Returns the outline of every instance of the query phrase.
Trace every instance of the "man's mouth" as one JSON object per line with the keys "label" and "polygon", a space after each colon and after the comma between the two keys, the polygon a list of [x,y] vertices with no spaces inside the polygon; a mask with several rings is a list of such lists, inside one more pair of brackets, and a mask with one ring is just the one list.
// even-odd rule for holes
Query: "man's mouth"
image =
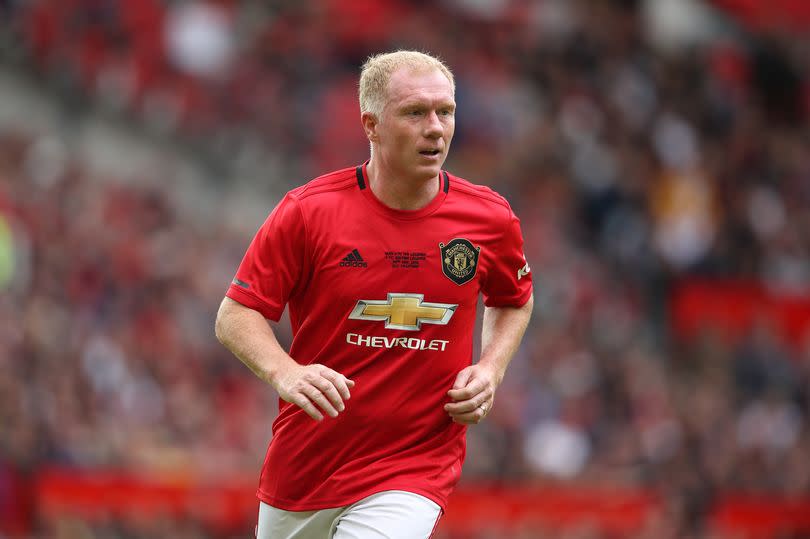
{"label": "man's mouth", "polygon": [[437,155],[442,152],[440,151],[442,150],[435,149],[433,150],[423,150],[419,152],[420,154],[428,156],[433,156]]}

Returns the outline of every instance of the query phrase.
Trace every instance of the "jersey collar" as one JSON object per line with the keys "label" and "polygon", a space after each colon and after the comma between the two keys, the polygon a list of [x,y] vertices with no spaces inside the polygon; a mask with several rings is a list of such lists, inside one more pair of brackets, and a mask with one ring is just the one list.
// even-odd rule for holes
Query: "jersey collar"
{"label": "jersey collar", "polygon": [[391,208],[380,201],[368,186],[366,164],[367,166],[368,160],[361,165],[356,167],[356,175],[358,186],[364,197],[378,213],[397,219],[408,220],[418,219],[429,215],[439,208],[449,193],[450,179],[448,173],[442,169],[440,176],[440,180],[442,183],[442,187],[432,201],[422,208],[415,210],[402,210]]}

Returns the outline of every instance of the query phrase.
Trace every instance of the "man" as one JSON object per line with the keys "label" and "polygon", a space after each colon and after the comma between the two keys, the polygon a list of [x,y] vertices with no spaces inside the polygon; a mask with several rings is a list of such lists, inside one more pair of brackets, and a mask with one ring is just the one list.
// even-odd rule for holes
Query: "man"
{"label": "man", "polygon": [[[257,494],[261,502],[257,537],[279,539],[373,538],[424,539],[430,536],[460,475],[465,452],[465,426],[481,421],[491,409],[497,388],[525,330],[532,308],[531,273],[523,257],[519,222],[504,199],[487,188],[475,186],[442,170],[455,128],[454,79],[447,67],[437,59],[419,52],[401,51],[371,57],[362,68],[359,93],[362,125],[371,145],[371,157],[365,164],[322,176],[288,193],[257,233],[219,309],[216,336],[260,378],[275,387],[281,399]],[[288,304],[294,337],[289,355],[282,350],[265,318],[277,321]],[[471,366],[474,319],[479,293],[484,293],[485,306],[481,359]]]}

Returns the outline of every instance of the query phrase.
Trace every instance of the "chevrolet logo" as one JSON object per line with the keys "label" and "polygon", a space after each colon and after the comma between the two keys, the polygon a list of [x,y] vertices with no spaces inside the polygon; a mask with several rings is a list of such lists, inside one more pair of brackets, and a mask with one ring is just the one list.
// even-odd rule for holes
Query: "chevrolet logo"
{"label": "chevrolet logo", "polygon": [[386,329],[419,330],[422,323],[446,325],[459,305],[438,303],[423,302],[424,295],[420,294],[394,293],[387,293],[387,300],[359,300],[349,316],[349,319],[380,321],[384,321]]}

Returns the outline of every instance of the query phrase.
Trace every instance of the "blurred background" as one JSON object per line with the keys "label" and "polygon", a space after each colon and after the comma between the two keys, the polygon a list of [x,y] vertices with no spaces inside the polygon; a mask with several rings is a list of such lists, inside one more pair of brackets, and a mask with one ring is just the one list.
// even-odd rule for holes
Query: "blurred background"
{"label": "blurred background", "polygon": [[[214,340],[214,313],[254,232],[285,191],[331,169],[357,165],[368,156],[355,93],[359,67],[369,54],[403,46],[441,55],[457,75],[458,126],[446,169],[499,190],[520,216],[537,291],[534,319],[486,422],[471,429],[465,474],[436,535],[442,539],[562,538],[567,539],[796,539],[810,537],[810,4],[804,0],[294,0],[0,0],[0,538],[188,538],[251,537],[258,507],[253,492],[277,407],[275,395]],[[276,327],[286,343],[290,338],[287,322]]]}

